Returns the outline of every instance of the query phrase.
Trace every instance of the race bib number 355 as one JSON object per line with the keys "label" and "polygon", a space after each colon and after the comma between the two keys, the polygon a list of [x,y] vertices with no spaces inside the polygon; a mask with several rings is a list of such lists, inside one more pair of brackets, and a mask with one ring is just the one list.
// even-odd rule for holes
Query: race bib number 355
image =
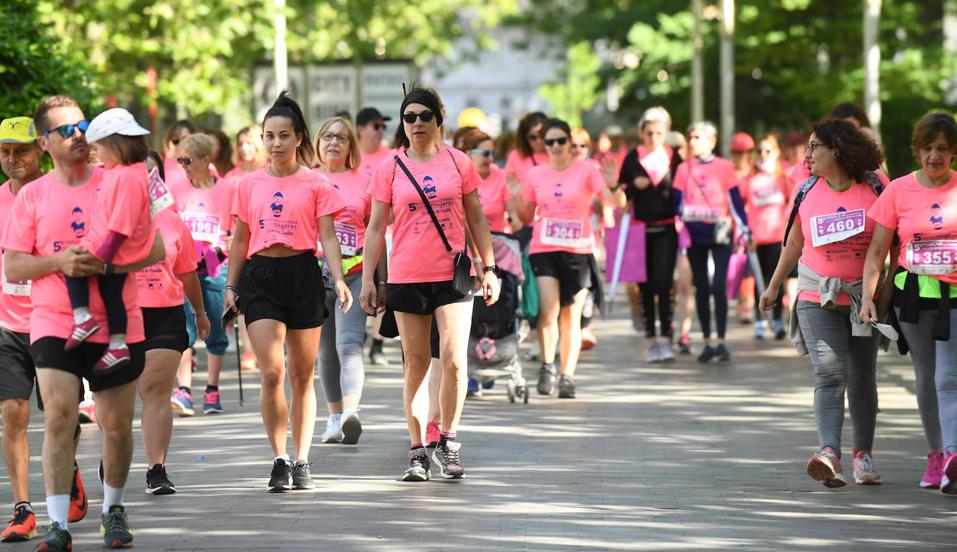
{"label": "race bib number 355", "polygon": [[842,241],[863,232],[865,228],[865,209],[857,209],[851,211],[847,211],[812,217],[811,221],[812,246],[817,247]]}
{"label": "race bib number 355", "polygon": [[957,240],[936,240],[932,241],[908,243],[906,250],[906,259],[910,271],[918,274],[931,275],[942,275],[957,272]]}

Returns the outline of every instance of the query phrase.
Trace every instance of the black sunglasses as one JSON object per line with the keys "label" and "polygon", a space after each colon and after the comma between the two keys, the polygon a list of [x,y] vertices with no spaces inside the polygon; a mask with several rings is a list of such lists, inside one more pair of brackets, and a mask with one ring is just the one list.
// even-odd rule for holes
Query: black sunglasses
{"label": "black sunglasses", "polygon": [[190,166],[193,160],[189,157],[180,157],[176,159],[177,163],[185,167],[186,166]]}
{"label": "black sunglasses", "polygon": [[414,124],[417,118],[421,119],[425,123],[432,121],[435,115],[433,111],[427,110],[420,113],[414,113],[410,112],[402,115],[402,119],[409,124]]}
{"label": "black sunglasses", "polygon": [[86,120],[82,120],[76,123],[63,125],[50,129],[43,133],[44,138],[54,132],[58,132],[64,140],[65,139],[70,138],[78,129],[81,133],[85,134],[89,126],[89,122]]}
{"label": "black sunglasses", "polygon": [[378,131],[380,130],[384,130],[385,129],[387,125],[384,123],[377,123],[375,124],[374,125],[374,129]]}
{"label": "black sunglasses", "polygon": [[479,148],[470,149],[470,153],[488,158],[493,158],[496,153],[492,150],[487,150]]}
{"label": "black sunglasses", "polygon": [[552,146],[556,144],[564,146],[568,141],[568,137],[560,137],[562,138],[545,139],[544,142],[546,146]]}

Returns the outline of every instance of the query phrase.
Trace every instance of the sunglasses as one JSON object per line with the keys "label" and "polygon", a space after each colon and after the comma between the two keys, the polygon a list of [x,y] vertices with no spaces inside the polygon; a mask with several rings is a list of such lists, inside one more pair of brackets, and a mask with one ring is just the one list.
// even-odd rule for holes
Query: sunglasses
{"label": "sunglasses", "polygon": [[486,150],[479,148],[469,150],[471,154],[482,156],[488,158],[494,158],[495,152],[492,150]]}
{"label": "sunglasses", "polygon": [[176,159],[177,163],[185,167],[190,166],[193,160],[189,157],[180,157]]}
{"label": "sunglasses", "polygon": [[545,145],[550,147],[557,144],[563,146],[568,142],[568,137],[560,137],[562,138],[545,139],[544,141]]}
{"label": "sunglasses", "polygon": [[534,141],[538,141],[542,139],[542,136],[539,134],[528,134],[527,136],[527,140],[531,142]]}
{"label": "sunglasses", "polygon": [[423,123],[427,123],[433,120],[435,113],[429,110],[427,110],[420,113],[413,113],[411,112],[403,114],[402,118],[406,124],[414,124],[416,121],[416,119],[421,119]]}
{"label": "sunglasses", "polygon": [[376,131],[385,130],[387,125],[383,123],[376,123],[375,125],[374,123],[374,128]]}
{"label": "sunglasses", "polygon": [[44,138],[54,132],[58,132],[63,139],[70,138],[78,129],[81,133],[85,134],[89,126],[89,122],[86,120],[82,120],[73,124],[68,124],[53,128],[43,133]]}

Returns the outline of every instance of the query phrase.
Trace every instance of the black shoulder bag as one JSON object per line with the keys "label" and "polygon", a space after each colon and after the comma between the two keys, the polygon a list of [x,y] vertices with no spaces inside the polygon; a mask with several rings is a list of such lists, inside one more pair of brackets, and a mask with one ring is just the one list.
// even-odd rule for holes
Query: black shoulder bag
{"label": "black shoulder bag", "polygon": [[[455,253],[454,258],[453,288],[459,293],[464,296],[472,291],[471,260],[465,250]],[[450,254],[454,251],[444,232],[440,223],[437,218],[427,197],[413,175],[399,157],[395,156],[396,162],[406,175],[410,181],[415,187],[439,234],[444,246]]]}

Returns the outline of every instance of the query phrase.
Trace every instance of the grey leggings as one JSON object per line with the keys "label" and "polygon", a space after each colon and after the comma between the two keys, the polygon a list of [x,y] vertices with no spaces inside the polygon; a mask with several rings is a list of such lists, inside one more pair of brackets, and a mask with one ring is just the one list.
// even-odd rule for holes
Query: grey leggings
{"label": "grey leggings", "polygon": [[[364,379],[363,345],[365,336],[366,314],[355,302],[347,313],[343,313],[336,307],[337,299],[334,289],[326,286],[326,307],[329,317],[324,321],[319,348],[319,374],[326,401],[330,403],[340,402],[344,396],[361,395]],[[345,278],[354,299],[358,298],[361,288],[361,273]]]}
{"label": "grey leggings", "polygon": [[871,337],[852,337],[848,311],[823,309],[820,305],[805,301],[798,301],[797,315],[815,373],[814,408],[820,447],[832,447],[840,456],[841,450],[841,435],[844,418],[845,390],[849,405],[853,431],[855,448],[870,451],[873,445],[877,407],[876,362],[878,339],[876,330]]}
{"label": "grey leggings", "polygon": [[[939,450],[945,448],[950,452],[957,452],[957,309],[950,309],[951,339],[945,342],[934,340],[932,336],[937,316],[936,311],[920,310],[917,324],[900,322],[901,330],[909,346],[912,363],[915,371],[917,400],[925,434],[930,450]],[[897,308],[898,316],[901,311]]]}

